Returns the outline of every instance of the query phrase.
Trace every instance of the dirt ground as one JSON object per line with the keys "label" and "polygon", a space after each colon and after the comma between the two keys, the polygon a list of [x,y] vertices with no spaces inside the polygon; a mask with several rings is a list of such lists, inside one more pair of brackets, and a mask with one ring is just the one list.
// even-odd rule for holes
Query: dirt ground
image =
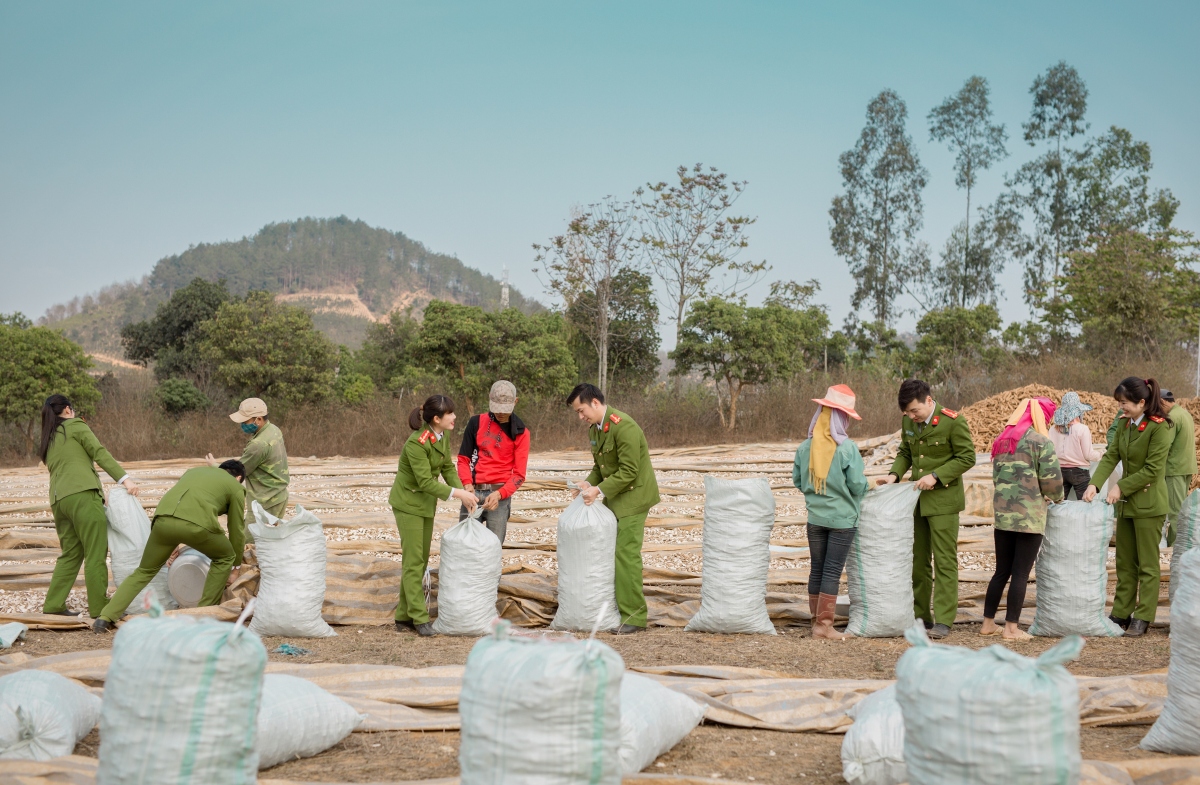
{"label": "dirt ground", "polygon": [[[855,639],[838,643],[810,639],[807,628],[784,628],[777,636],[696,634],[676,628],[654,628],[633,636],[600,635],[631,667],[696,663],[768,668],[807,678],[893,678],[896,661],[909,647],[902,639]],[[840,735],[778,732],[704,724],[656,762],[652,771],[770,783],[841,783]],[[458,732],[354,733],[339,745],[313,758],[285,763],[265,772],[265,776],[306,781],[376,782],[402,779],[428,779],[457,775]],[[322,639],[263,638],[269,652],[285,641],[311,650],[301,658],[271,653],[272,661],[367,663],[419,667],[464,663],[476,639],[441,637],[426,639],[386,627],[340,627],[338,637]],[[1098,676],[1133,673],[1167,667],[1170,641],[1165,631],[1154,629],[1142,639],[1089,639],[1079,659],[1067,667],[1077,675]],[[1083,758],[1118,760],[1153,755],[1136,749],[1148,726],[1082,730]],[[111,646],[112,636],[91,633],[31,631],[16,649],[34,657]],[[980,648],[996,641],[978,636],[978,625],[960,623],[945,643]],[[1032,657],[1055,645],[1055,639],[1039,639],[1010,647]],[[100,740],[95,731],[78,746],[76,754],[96,756]]]}

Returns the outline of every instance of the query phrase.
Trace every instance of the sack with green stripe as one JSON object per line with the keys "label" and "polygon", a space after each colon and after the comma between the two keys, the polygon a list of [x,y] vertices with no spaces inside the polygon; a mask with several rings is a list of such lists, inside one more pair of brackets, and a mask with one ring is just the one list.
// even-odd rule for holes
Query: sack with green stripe
{"label": "sack with green stripe", "polygon": [[979,651],[931,643],[919,621],[905,635],[912,646],[896,664],[896,696],[905,722],[904,757],[910,785],[1013,785],[1058,785],[1079,782],[1081,764],[1078,683],[1063,665],[1075,659],[1085,643],[1079,636],[1069,636],[1034,660],[996,644]]}
{"label": "sack with green stripe", "polygon": [[1180,582],[1179,564],[1183,555],[1200,544],[1200,491],[1193,491],[1185,499],[1175,521],[1176,537],[1173,544],[1170,565],[1169,599],[1174,602],[1175,594]]}
{"label": "sack with green stripe", "polygon": [[913,536],[913,516],[920,494],[913,483],[895,483],[872,488],[864,498],[858,523],[858,531],[847,560],[846,569],[850,602],[849,623],[845,631],[859,637],[900,637],[914,621],[912,582]]}
{"label": "sack with green stripe", "polygon": [[467,661],[460,694],[461,738],[459,758],[462,785],[619,785],[621,778],[621,748],[620,693],[624,662],[612,648],[598,641],[514,633],[507,622],[499,622],[493,634],[474,644]]}
{"label": "sack with green stripe", "polygon": [[256,733],[266,653],[258,636],[244,628],[243,620],[253,607],[253,600],[236,624],[183,615],[166,617],[155,604],[148,616],[135,617],[121,626],[114,639],[110,666],[106,678],[100,722],[101,741],[96,782],[105,785],[254,785],[257,775]]}

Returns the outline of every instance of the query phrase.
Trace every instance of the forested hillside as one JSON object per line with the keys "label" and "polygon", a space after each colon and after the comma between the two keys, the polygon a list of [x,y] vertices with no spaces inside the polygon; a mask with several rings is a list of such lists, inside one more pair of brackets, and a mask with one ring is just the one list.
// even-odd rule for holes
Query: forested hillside
{"label": "forested hillside", "polygon": [[[501,282],[461,263],[457,258],[434,252],[399,232],[393,232],[342,216],[330,219],[309,218],[267,225],[253,236],[236,241],[196,245],[179,254],[162,259],[141,283],[112,286],[95,296],[80,297],[49,309],[43,318],[90,351],[120,357],[120,327],[149,316],[157,305],[196,277],[212,281],[224,278],[231,293],[239,296],[256,289],[268,290],[312,311],[317,324],[337,342],[358,345],[371,319],[411,305],[420,310],[433,298],[492,308],[499,306]],[[512,289],[509,304],[526,311],[538,309],[538,304]]]}

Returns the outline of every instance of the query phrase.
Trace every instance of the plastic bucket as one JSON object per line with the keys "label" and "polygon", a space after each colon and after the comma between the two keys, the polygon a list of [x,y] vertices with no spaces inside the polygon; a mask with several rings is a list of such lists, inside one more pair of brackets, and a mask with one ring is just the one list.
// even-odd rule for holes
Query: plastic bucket
{"label": "plastic bucket", "polygon": [[210,558],[195,549],[186,548],[169,567],[167,579],[170,592],[181,608],[190,608],[197,607],[203,594],[203,589],[211,564]]}

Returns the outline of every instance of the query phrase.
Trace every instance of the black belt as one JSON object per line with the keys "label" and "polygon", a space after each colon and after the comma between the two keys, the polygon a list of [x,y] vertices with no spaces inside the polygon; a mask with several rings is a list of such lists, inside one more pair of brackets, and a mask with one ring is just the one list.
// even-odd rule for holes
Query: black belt
{"label": "black belt", "polygon": [[473,486],[475,490],[484,491],[497,491],[503,488],[503,484],[484,484],[480,483]]}

